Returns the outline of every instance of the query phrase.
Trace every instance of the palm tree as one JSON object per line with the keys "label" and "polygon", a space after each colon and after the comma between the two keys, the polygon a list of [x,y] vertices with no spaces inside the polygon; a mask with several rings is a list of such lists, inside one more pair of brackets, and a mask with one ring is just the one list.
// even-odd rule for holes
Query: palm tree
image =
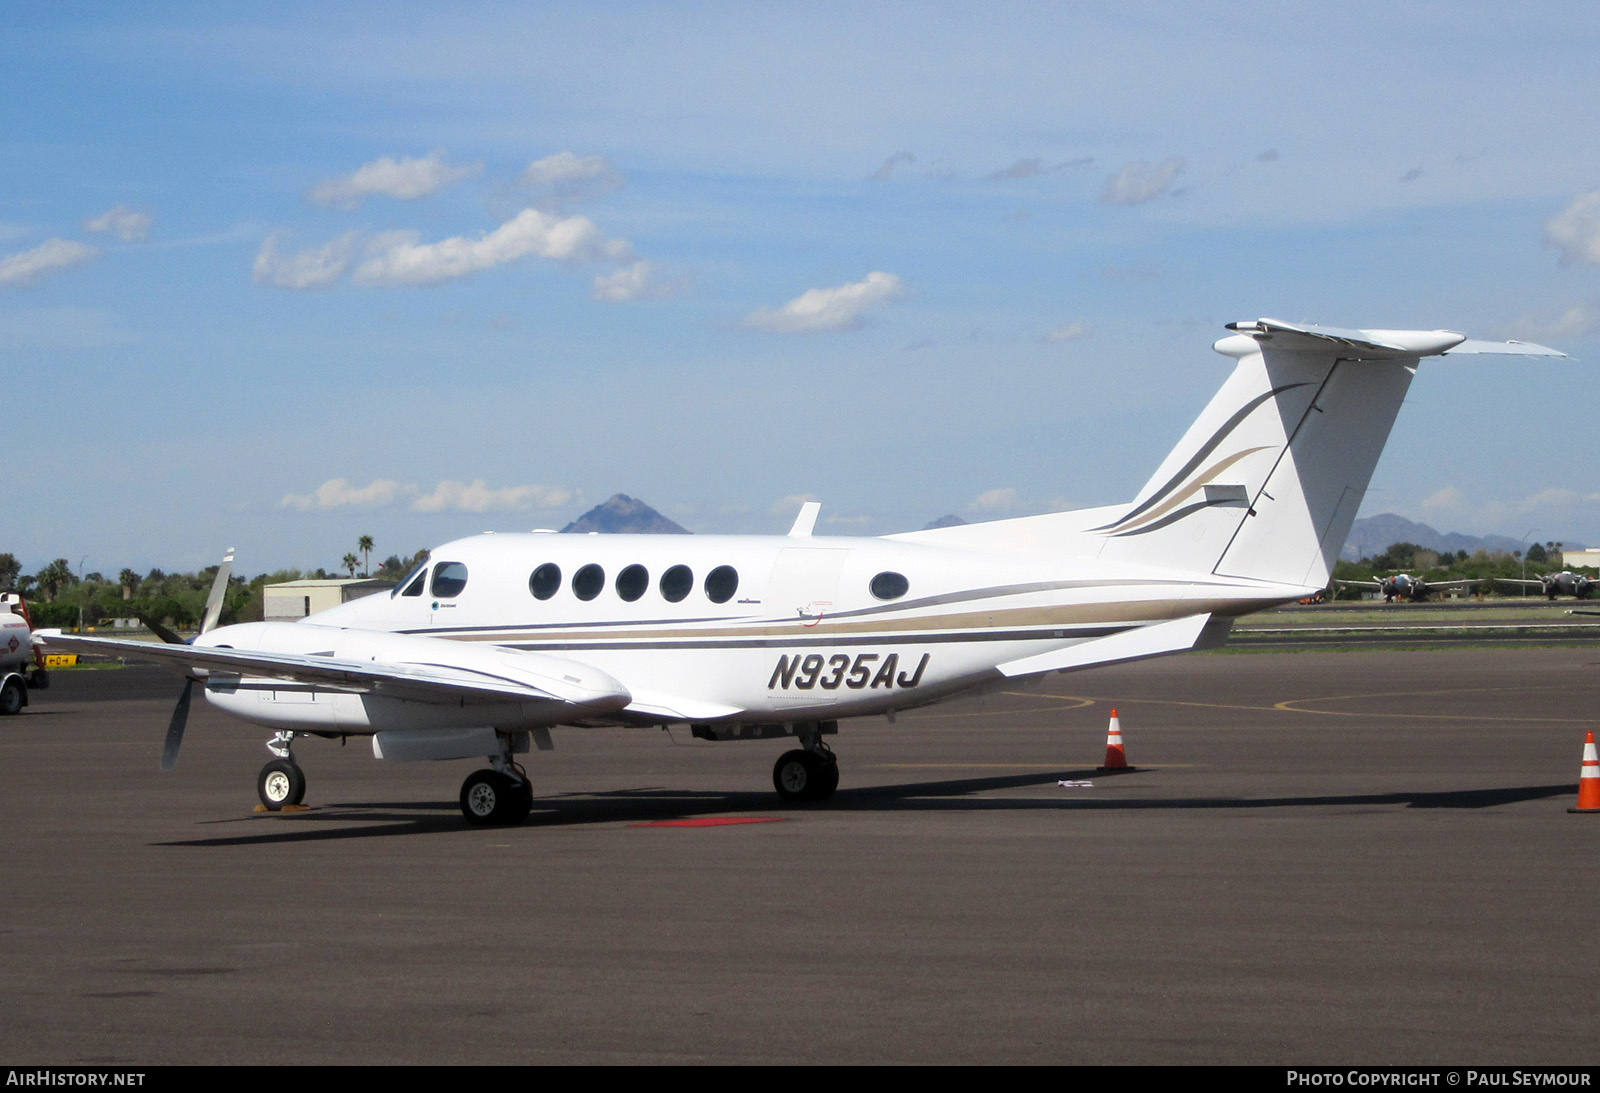
{"label": "palm tree", "polygon": [[53,602],[59,589],[77,582],[67,559],[59,557],[42,570],[36,578],[40,587],[45,590],[48,600]]}
{"label": "palm tree", "polygon": [[138,585],[140,581],[139,574],[126,567],[119,575],[119,581],[121,586],[122,598],[126,601],[132,598],[133,591]]}
{"label": "palm tree", "polygon": [[352,553],[347,553],[342,560],[341,565],[348,568],[351,578],[354,578],[356,568],[360,560]]}
{"label": "palm tree", "polygon": [[370,577],[370,554],[374,546],[373,536],[363,535],[358,538],[358,548],[363,554],[363,577]]}

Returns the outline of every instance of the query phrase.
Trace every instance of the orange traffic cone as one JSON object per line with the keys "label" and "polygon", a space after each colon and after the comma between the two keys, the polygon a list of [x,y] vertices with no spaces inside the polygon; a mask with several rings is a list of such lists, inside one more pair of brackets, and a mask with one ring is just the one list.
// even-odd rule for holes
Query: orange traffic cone
{"label": "orange traffic cone", "polygon": [[1594,734],[1591,730],[1586,737],[1581,768],[1577,807],[1567,810],[1572,813],[1600,813],[1600,757],[1598,757]]}
{"label": "orange traffic cone", "polygon": [[1128,763],[1123,743],[1118,712],[1114,707],[1110,716],[1104,765],[1096,769],[1102,773],[1135,770]]}

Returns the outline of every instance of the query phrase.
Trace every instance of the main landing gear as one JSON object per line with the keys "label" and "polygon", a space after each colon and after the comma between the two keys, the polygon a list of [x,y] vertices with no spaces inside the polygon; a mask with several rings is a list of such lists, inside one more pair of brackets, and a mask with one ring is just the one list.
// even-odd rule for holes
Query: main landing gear
{"label": "main landing gear", "polygon": [[518,824],[531,813],[533,798],[531,784],[524,770],[513,761],[513,737],[506,733],[496,733],[500,748],[499,754],[490,757],[493,769],[482,769],[468,776],[461,789],[460,804],[463,814],[469,823],[478,826]]}
{"label": "main landing gear", "polygon": [[464,781],[460,795],[460,805],[467,822],[480,826],[517,824],[531,813],[533,799],[531,784],[518,768],[514,774],[491,769],[483,769],[473,773]]}
{"label": "main landing gear", "polygon": [[286,807],[299,805],[303,801],[306,788],[305,776],[294,759],[291,748],[295,733],[291,731],[279,731],[266,746],[277,758],[265,765],[258,776],[258,795],[264,807],[270,811],[279,811]]}
{"label": "main landing gear", "polygon": [[805,748],[785,752],[778,760],[773,769],[773,781],[775,789],[784,800],[793,802],[825,800],[834,794],[840,781],[837,757],[821,738],[820,726],[800,727],[796,734]]}

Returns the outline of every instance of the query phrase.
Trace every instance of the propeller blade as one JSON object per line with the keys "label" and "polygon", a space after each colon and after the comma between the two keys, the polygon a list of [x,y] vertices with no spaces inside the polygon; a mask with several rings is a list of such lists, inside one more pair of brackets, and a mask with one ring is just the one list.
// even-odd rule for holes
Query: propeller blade
{"label": "propeller blade", "polygon": [[212,587],[208,596],[199,633],[204,634],[214,626],[220,617],[234,559],[234,548],[229,548],[218,570]]}
{"label": "propeller blade", "polygon": [[175,769],[179,750],[181,746],[189,710],[194,679],[190,678],[186,682],[170,721],[166,737],[161,763],[161,770],[170,773]]}
{"label": "propeller blade", "polygon": [[164,642],[170,644],[188,644],[185,640],[164,625],[143,614],[135,613],[135,617]]}

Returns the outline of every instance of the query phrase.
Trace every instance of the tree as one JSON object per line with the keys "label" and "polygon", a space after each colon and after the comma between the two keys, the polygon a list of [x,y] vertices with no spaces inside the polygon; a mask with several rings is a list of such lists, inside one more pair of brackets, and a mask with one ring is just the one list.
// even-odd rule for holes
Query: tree
{"label": "tree", "polygon": [[358,538],[358,548],[363,556],[362,568],[364,577],[370,577],[370,554],[374,546],[373,536],[363,535]]}
{"label": "tree", "polygon": [[1527,547],[1526,558],[1529,563],[1542,564],[1548,562],[1548,555],[1547,548],[1536,542]]}
{"label": "tree", "polygon": [[140,578],[136,571],[126,568],[119,573],[119,582],[121,586],[122,597],[124,601],[131,600],[134,589],[138,586]]}
{"label": "tree", "polygon": [[17,580],[21,572],[21,564],[12,553],[0,553],[0,591],[10,590]]}
{"label": "tree", "polygon": [[59,590],[76,582],[76,577],[72,572],[69,561],[64,558],[58,558],[40,571],[36,578],[38,585],[44,590],[47,600],[53,602]]}
{"label": "tree", "polygon": [[352,553],[347,553],[342,560],[341,565],[348,569],[351,578],[355,577],[355,570],[360,560]]}

